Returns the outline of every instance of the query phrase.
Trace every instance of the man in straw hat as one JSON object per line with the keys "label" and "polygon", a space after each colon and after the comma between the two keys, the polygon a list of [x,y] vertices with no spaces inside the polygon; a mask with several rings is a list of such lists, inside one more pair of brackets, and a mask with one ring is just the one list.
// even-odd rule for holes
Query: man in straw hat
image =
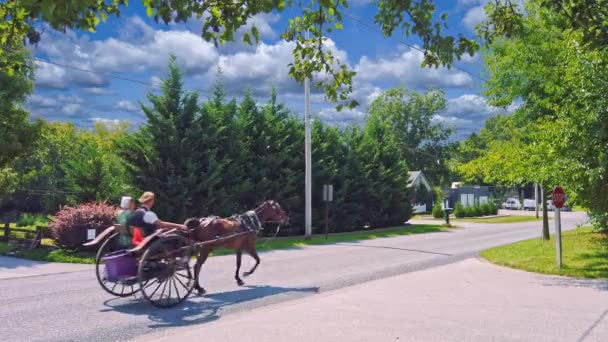
{"label": "man in straw hat", "polygon": [[156,214],[151,209],[155,203],[155,194],[148,191],[142,194],[138,201],[141,203],[140,207],[134,212],[129,221],[130,225],[139,227],[145,237],[153,233],[158,229],[173,229],[173,228],[186,230],[188,228],[183,225],[159,220]]}

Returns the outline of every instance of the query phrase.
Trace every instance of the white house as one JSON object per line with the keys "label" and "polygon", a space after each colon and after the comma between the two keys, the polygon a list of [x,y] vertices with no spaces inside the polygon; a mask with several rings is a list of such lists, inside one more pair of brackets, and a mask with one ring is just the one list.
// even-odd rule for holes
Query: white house
{"label": "white house", "polygon": [[[432,188],[429,181],[427,180],[422,171],[409,171],[409,178],[408,187],[411,191],[413,193],[421,186],[425,188],[430,195],[432,192]],[[427,212],[427,203],[418,199],[416,195],[413,198],[413,212],[418,213]]]}

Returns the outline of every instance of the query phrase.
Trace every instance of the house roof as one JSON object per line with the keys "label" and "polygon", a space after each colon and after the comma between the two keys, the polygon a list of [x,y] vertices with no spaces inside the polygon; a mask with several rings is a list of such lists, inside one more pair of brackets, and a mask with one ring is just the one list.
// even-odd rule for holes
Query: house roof
{"label": "house roof", "polygon": [[409,176],[409,183],[412,184],[415,182],[415,181],[419,176],[422,172],[423,171],[410,171],[408,172]]}
{"label": "house roof", "polygon": [[421,182],[427,189],[429,191],[433,190],[432,189],[432,188],[428,181],[422,172],[423,171],[409,171],[408,174],[409,176],[408,187],[412,187],[412,186],[416,185],[417,182]]}

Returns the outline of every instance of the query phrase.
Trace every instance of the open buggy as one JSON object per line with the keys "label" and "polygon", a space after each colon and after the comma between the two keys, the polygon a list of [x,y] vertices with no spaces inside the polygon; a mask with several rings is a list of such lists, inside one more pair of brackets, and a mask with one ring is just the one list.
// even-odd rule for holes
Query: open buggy
{"label": "open buggy", "polygon": [[[245,275],[252,274],[260,262],[255,249],[255,242],[257,235],[262,229],[262,224],[269,222],[278,222],[277,234],[281,224],[288,223],[288,217],[275,201],[266,201],[257,208],[244,214],[225,219],[217,217],[198,219],[190,219],[186,221],[187,231],[175,229],[164,231],[159,230],[148,236],[134,248],[131,244],[130,233],[124,226],[116,225],[108,228],[93,240],[84,245],[93,246],[101,243],[96,255],[95,268],[97,279],[103,289],[114,296],[123,297],[131,296],[140,291],[143,297],[153,305],[159,307],[172,307],[187,299],[194,289],[198,289],[199,293],[205,293],[197,282],[201,266],[213,248],[220,247],[231,248],[237,250],[237,269],[235,277],[239,285],[243,284],[239,274],[241,251],[245,250],[256,259],[256,266]],[[193,266],[190,261],[197,254],[197,263]]]}

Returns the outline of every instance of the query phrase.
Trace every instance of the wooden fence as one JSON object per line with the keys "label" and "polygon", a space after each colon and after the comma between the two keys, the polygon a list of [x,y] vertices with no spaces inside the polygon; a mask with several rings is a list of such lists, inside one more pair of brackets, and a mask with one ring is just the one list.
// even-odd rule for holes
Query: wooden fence
{"label": "wooden fence", "polygon": [[[3,234],[0,238],[0,242],[1,241],[7,242],[11,240],[22,241],[26,241],[30,242],[30,248],[37,248],[41,246],[41,242],[44,237],[48,234],[48,227],[44,226],[36,226],[35,230],[31,229],[18,228],[14,228],[10,227],[10,223],[3,223],[3,228],[2,230]],[[14,233],[21,233],[25,238],[16,237]]]}

